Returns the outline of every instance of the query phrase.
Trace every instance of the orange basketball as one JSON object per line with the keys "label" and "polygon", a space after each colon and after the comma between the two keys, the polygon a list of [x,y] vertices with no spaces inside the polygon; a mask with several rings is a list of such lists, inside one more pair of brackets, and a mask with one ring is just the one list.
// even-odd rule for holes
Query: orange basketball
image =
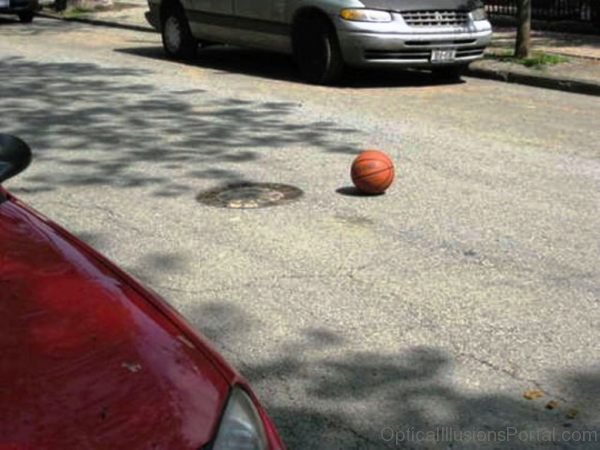
{"label": "orange basketball", "polygon": [[353,182],[357,189],[364,193],[371,194],[382,194],[391,185],[394,180],[395,175],[393,162],[385,153],[375,150],[368,150],[360,153],[353,162],[351,170],[351,177]]}

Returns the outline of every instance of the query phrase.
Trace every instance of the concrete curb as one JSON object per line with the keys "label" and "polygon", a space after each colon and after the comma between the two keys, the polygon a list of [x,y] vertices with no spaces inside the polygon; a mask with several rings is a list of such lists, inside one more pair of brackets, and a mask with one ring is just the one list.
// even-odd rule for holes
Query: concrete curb
{"label": "concrete curb", "polygon": [[600,84],[580,80],[555,78],[500,70],[475,67],[471,67],[465,73],[466,76],[525,85],[586,95],[600,96]]}
{"label": "concrete curb", "polygon": [[50,13],[45,11],[41,11],[36,14],[42,17],[70,22],[75,22],[93,25],[110,27],[113,28],[127,29],[136,31],[157,33],[157,31],[150,26],[146,26],[122,23],[111,21],[94,19],[90,18],[81,17],[75,18],[66,18],[59,15]]}

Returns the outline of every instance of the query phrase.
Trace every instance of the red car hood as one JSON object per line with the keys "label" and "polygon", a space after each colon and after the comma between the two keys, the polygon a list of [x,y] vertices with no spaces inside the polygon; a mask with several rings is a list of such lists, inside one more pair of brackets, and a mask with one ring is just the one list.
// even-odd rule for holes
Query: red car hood
{"label": "red car hood", "polygon": [[218,363],[218,357],[183,330],[176,320],[154,303],[158,300],[101,257],[66,233],[12,199],[0,205],[0,449],[78,449],[197,449],[210,440],[215,431],[229,391],[228,372]]}

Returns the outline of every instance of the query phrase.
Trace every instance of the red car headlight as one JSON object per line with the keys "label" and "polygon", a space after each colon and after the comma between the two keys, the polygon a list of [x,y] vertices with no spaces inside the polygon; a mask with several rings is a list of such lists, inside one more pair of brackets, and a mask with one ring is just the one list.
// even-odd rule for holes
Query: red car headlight
{"label": "red car headlight", "polygon": [[240,387],[234,387],[231,392],[227,405],[224,412],[216,438],[213,445],[212,450],[268,450],[268,443],[262,420],[251,398]]}

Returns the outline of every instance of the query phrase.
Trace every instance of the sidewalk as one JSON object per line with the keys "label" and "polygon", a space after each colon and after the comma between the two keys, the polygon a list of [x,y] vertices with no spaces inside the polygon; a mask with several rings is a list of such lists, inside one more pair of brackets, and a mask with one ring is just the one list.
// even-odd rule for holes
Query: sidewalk
{"label": "sidewalk", "polygon": [[[534,31],[532,35],[533,54],[559,55],[560,62],[553,64],[538,64],[528,67],[521,62],[513,62],[510,57],[514,45],[516,32],[512,29],[505,27],[495,27],[493,42],[487,50],[486,58],[472,64],[467,74],[469,76],[491,79],[591,95],[600,95],[600,36],[561,33],[548,31]],[[84,12],[76,12],[64,15],[46,9],[40,14],[50,17],[108,26],[132,29],[147,32],[155,32],[146,21],[144,14],[148,9],[146,0],[129,0],[125,2],[115,2],[114,8],[108,11]]]}
{"label": "sidewalk", "polygon": [[494,27],[494,38],[487,50],[485,59],[472,64],[469,75],[548,88],[593,95],[600,95],[600,36],[561,33],[548,31],[532,31],[533,54],[558,55],[562,63],[543,65],[543,64],[526,67],[523,63],[511,62],[507,55],[512,55],[516,36],[515,30],[510,28]]}

